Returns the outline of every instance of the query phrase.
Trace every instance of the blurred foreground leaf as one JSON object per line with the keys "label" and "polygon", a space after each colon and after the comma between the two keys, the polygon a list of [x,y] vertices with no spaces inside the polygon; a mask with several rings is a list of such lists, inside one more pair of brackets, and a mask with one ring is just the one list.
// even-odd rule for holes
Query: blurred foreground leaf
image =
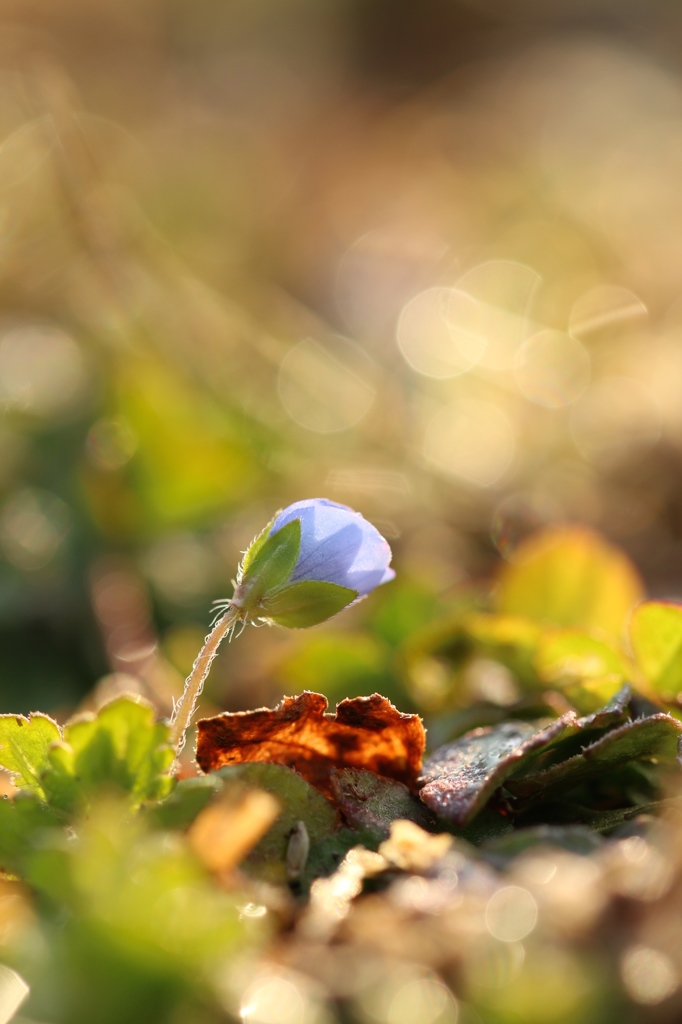
{"label": "blurred foreground leaf", "polygon": [[43,842],[48,831],[62,825],[62,819],[41,800],[31,793],[20,793],[12,800],[6,798],[0,799],[0,870],[21,875],[25,873],[29,854]]}
{"label": "blurred foreground leaf", "polygon": [[[221,1020],[221,994],[216,985],[216,973],[227,957],[242,949],[255,950],[266,933],[262,921],[241,921],[233,896],[215,886],[180,834],[148,832],[139,816],[132,820],[126,803],[103,799],[87,821],[78,821],[71,841],[56,833],[32,853],[28,877],[40,894],[46,906],[40,932],[19,966],[31,987],[29,1016],[59,1024],[90,1024],[94,1014],[100,1024],[118,1024],[123,1020],[144,1020],[152,1024],[167,1024],[182,1007],[187,1019]],[[53,997],[56,984],[61,995],[56,1003]]]}

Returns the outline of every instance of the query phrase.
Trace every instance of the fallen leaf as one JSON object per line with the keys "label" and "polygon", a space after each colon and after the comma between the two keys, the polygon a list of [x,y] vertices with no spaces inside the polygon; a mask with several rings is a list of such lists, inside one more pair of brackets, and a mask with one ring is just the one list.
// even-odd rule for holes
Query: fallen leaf
{"label": "fallen leaf", "polygon": [[630,715],[629,706],[632,695],[630,687],[626,685],[617,692],[606,706],[590,715],[580,718],[571,710],[548,724],[517,721],[472,730],[454,741],[437,749],[426,761],[418,784],[422,787],[419,795],[423,802],[444,821],[459,828],[466,826],[488,801],[493,794],[509,777],[531,769],[539,773],[557,760],[563,763],[580,749],[581,744],[593,742],[609,728],[625,722]]}
{"label": "fallen leaf", "polygon": [[522,779],[509,780],[507,787],[514,796],[521,798],[553,795],[556,787],[569,788],[584,780],[626,763],[655,759],[673,762],[677,757],[682,735],[682,723],[663,712],[646,718],[636,719],[610,731],[575,755],[548,768]]}
{"label": "fallen leaf", "polygon": [[476,729],[437,750],[425,763],[423,773],[419,780],[421,800],[437,815],[453,825],[461,827],[467,824],[508,776],[533,754],[575,727],[577,718],[574,712],[569,712],[540,730],[537,724],[522,722],[507,722],[497,726]]}
{"label": "fallen leaf", "polygon": [[307,691],[298,696],[284,698],[276,708],[224,714],[198,722],[196,760],[202,771],[209,772],[225,766],[253,762],[270,762],[291,767],[327,796],[333,797],[330,775],[333,768],[360,768],[401,782],[415,790],[425,743],[425,734],[420,716],[400,713],[386,698],[378,694],[345,700],[338,704],[335,715],[327,714],[328,700],[322,695]]}

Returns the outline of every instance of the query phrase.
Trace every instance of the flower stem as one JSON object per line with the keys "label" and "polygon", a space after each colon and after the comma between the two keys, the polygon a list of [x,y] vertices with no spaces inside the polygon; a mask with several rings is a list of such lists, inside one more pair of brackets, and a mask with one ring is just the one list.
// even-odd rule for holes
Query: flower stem
{"label": "flower stem", "polygon": [[206,679],[221,642],[240,617],[240,609],[231,607],[219,620],[207,636],[186,681],[183,693],[175,707],[171,717],[170,730],[170,740],[175,747],[177,759],[185,744],[186,732],[189,726]]}

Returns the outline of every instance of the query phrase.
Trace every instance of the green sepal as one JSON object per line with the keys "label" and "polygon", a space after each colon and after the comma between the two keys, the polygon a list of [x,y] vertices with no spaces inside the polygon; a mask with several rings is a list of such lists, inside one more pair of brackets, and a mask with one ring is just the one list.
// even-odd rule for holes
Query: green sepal
{"label": "green sepal", "polygon": [[301,581],[285,587],[273,594],[261,603],[261,615],[280,625],[290,628],[302,628],[316,625],[328,619],[357,599],[358,595],[357,591],[328,582],[318,581]]}
{"label": "green sepal", "polygon": [[294,519],[262,544],[254,557],[250,561],[235,594],[235,598],[243,610],[260,615],[261,602],[271,592],[277,590],[285,585],[291,576],[299,556],[301,528],[299,519]]}
{"label": "green sepal", "polygon": [[241,584],[255,557],[267,541],[275,521],[279,512],[277,514],[255,538],[251,542],[247,549],[244,553],[243,558],[238,570],[237,579],[237,583]]}

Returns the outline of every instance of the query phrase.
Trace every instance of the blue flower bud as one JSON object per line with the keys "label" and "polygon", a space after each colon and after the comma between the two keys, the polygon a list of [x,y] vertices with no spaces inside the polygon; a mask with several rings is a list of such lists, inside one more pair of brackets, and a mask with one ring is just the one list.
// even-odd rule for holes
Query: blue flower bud
{"label": "blue flower bud", "polygon": [[394,578],[395,573],[389,566],[392,555],[388,544],[375,527],[350,508],[324,499],[309,499],[292,504],[280,512],[246,552],[231,605],[240,610],[242,617],[264,618],[291,627],[309,626],[323,621],[380,585]]}
{"label": "blue flower bud", "polygon": [[324,581],[355,590],[359,596],[365,596],[377,586],[394,578],[395,573],[389,566],[392,556],[390,546],[375,527],[363,518],[361,514],[344,505],[320,498],[298,501],[277,514],[270,531],[270,537],[296,518],[301,522],[301,538],[298,558],[291,577],[291,582],[306,580]]}

